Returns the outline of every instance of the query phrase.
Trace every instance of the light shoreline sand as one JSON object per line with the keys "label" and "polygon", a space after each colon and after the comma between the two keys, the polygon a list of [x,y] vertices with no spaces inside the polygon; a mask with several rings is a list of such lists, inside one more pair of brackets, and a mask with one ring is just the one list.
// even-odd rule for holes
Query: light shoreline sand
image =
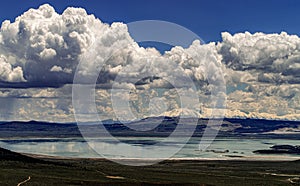
{"label": "light shoreline sand", "polygon": [[159,160],[164,161],[162,160],[175,161],[258,161],[277,162],[284,161],[295,161],[300,160],[300,157],[296,157],[278,156],[254,156],[256,157],[250,156],[239,157],[229,158],[224,157],[220,158],[170,158],[166,159],[152,158],[109,158],[109,159],[102,157],[97,158],[93,157],[89,158],[90,157],[78,157],[58,156],[47,155],[41,154],[21,153],[22,154],[31,157],[35,158],[48,159],[75,160],[110,160],[115,161],[113,160],[122,161],[155,161]]}

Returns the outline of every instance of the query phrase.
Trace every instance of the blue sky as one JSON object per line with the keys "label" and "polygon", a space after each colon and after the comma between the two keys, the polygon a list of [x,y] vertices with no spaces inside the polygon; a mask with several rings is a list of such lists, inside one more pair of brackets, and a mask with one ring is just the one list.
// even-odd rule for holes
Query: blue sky
{"label": "blue sky", "polygon": [[84,7],[90,13],[94,14],[103,21],[109,23],[117,21],[128,22],[149,19],[155,19],[173,22],[181,25],[191,30],[196,33],[206,42],[220,40],[220,32],[225,31],[232,33],[248,31],[253,32],[261,31],[267,33],[271,33],[285,31],[291,34],[295,34],[299,35],[300,25],[299,23],[300,17],[299,9],[300,5],[300,1],[294,0],[279,0],[251,1],[229,0],[223,1],[212,0],[208,1],[196,0],[185,1],[181,0],[154,0],[150,1],[134,0],[129,1],[119,0],[50,0],[46,1],[38,0],[10,0],[10,1],[0,1],[0,21],[7,19],[13,20],[18,15],[19,15],[31,7],[37,8],[40,4],[48,3],[55,7],[60,14],[67,6]]}
{"label": "blue sky", "polygon": [[[215,80],[224,80],[223,76],[217,68],[221,66],[226,75],[227,97],[228,102],[226,116],[230,117],[300,120],[299,106],[300,94],[300,38],[290,35],[295,34],[299,35],[300,27],[298,10],[300,6],[300,0],[246,1],[231,0],[227,1],[195,1],[155,0],[149,1],[135,0],[54,0],[50,1],[34,0],[11,0],[7,2],[0,2],[0,22],[10,18],[12,24],[7,22],[2,26],[0,36],[0,101],[4,100],[0,112],[0,120],[41,120],[65,122],[74,120],[72,105],[72,88],[71,83],[79,63],[84,63],[84,74],[97,74],[95,66],[102,66],[101,60],[82,59],[83,56],[95,56],[99,55],[99,59],[105,59],[107,53],[117,51],[116,57],[105,61],[105,70],[100,75],[97,90],[99,94],[97,101],[99,111],[107,119],[114,118],[114,112],[109,91],[104,88],[111,86],[114,79],[119,72],[123,72],[125,82],[122,86],[136,90],[134,98],[138,97],[136,107],[139,117],[148,117],[149,110],[142,97],[136,96],[145,94],[149,87],[159,88],[151,93],[154,97],[160,87],[165,88],[164,96],[156,103],[167,103],[167,106],[159,105],[154,107],[162,110],[155,110],[158,114],[175,115],[179,113],[177,102],[171,100],[174,93],[171,87],[162,80],[166,77],[181,79],[180,75],[189,75],[200,89],[193,92],[200,96],[202,107],[202,116],[207,117],[210,112],[210,105],[208,96],[207,73],[216,72]],[[66,8],[71,7],[83,7],[89,14],[93,14],[105,23],[122,22],[126,23],[143,20],[159,20],[172,22],[187,28],[200,36],[204,42],[220,41],[222,31],[224,40],[216,44],[199,45],[196,41],[187,50],[176,47],[165,55],[159,55],[155,49],[142,49],[133,41],[124,24],[115,24],[111,27],[104,25],[90,16],[85,15],[81,9],[71,8],[63,15],[58,17]],[[149,80],[149,73],[156,72],[155,77],[163,77],[159,80],[151,81],[143,87],[138,87],[130,78],[132,74],[138,74],[142,80],[144,70],[147,76],[145,82]],[[195,102],[189,103],[193,109],[184,111],[187,113],[197,111],[200,105]],[[183,73],[176,72],[169,60],[178,62],[179,66]],[[158,63],[152,69],[152,63],[148,63],[149,56],[154,56]],[[196,54],[200,58],[194,61],[184,55],[187,53]],[[30,8],[36,9],[28,13],[15,22],[14,19]],[[133,46],[132,50],[119,50],[118,46]],[[90,42],[100,38],[100,42],[92,46]],[[48,17],[43,14],[51,13],[57,17]],[[46,3],[52,6],[44,5],[38,10],[39,6]],[[53,13],[53,6],[59,14]],[[257,32],[263,32],[267,34],[253,34]],[[167,48],[162,48],[157,49],[162,52]],[[251,33],[235,34],[247,31]],[[289,33],[274,34],[283,31]],[[70,28],[67,23],[73,23]],[[122,111],[131,111],[126,108]],[[169,109],[167,113],[164,108]],[[107,29],[107,32],[100,29]]]}

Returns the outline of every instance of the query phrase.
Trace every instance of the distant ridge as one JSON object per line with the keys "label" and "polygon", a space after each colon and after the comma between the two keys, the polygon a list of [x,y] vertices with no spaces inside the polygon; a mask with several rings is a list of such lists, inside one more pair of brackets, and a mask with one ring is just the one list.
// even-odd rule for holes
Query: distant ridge
{"label": "distant ridge", "polygon": [[[162,116],[158,117],[151,117],[127,123],[123,123],[119,121],[109,120],[102,121],[102,122],[108,132],[109,131],[112,135],[121,136],[169,136],[175,129],[179,125],[183,126],[185,131],[190,130],[194,130],[194,136],[201,136],[204,130],[208,128],[212,130],[218,130],[219,136],[227,136],[250,135],[256,134],[257,135],[275,135],[279,134],[284,135],[294,136],[299,138],[300,132],[300,121],[283,121],[277,120],[255,119],[244,119],[224,118],[220,130],[218,126],[211,123],[207,126],[208,119],[189,118],[185,118],[171,117],[165,117]],[[32,137],[42,137],[46,138],[57,137],[82,137],[79,129],[77,123],[56,123],[33,121],[14,121],[10,122],[0,122],[0,138]],[[100,122],[86,122],[86,129],[91,132],[91,136],[95,136],[100,135],[95,133],[96,130],[99,126]],[[140,129],[148,129],[143,131],[132,129]],[[197,125],[195,130],[195,121]],[[80,124],[85,125],[85,122]]]}

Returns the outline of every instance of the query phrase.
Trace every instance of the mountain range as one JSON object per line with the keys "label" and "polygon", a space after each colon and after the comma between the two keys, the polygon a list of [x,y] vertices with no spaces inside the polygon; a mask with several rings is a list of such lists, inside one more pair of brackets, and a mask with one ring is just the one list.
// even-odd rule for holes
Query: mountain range
{"label": "mountain range", "polygon": [[189,135],[192,129],[194,136],[202,136],[204,131],[207,129],[218,131],[218,136],[254,136],[252,135],[261,136],[268,136],[275,137],[280,135],[281,137],[286,136],[289,138],[300,138],[300,121],[283,121],[275,120],[253,119],[234,119],[226,118],[222,120],[221,126],[214,123],[221,121],[219,119],[213,120],[208,124],[208,119],[189,118],[167,117],[151,117],[149,118],[145,118],[141,120],[131,122],[123,123],[119,121],[107,120],[100,122],[91,122],[76,124],[78,123],[56,123],[33,121],[18,121],[0,122],[0,138],[34,137],[81,137],[82,130],[88,131],[91,136],[101,136],[101,132],[100,134],[96,132],[101,124],[102,122],[103,125],[110,134],[117,136],[163,136],[161,137],[169,136],[179,125],[182,130],[178,132],[185,136],[186,131]]}

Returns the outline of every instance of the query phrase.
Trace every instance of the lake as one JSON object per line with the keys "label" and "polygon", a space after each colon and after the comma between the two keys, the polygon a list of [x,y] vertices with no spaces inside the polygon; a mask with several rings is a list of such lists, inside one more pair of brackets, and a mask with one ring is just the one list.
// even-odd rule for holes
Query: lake
{"label": "lake", "polygon": [[[102,149],[115,148],[122,152],[125,154],[137,154],[136,152],[132,152],[132,148],[127,148],[128,146],[148,148],[150,149],[158,142],[163,139],[156,137],[122,137],[117,139],[123,142],[123,143],[119,143],[107,138],[101,138],[93,139],[93,142],[88,144],[84,139],[80,138],[29,138],[7,139],[0,139],[0,146],[7,149],[18,152],[55,156],[85,158],[100,158],[104,157],[113,158],[128,158],[120,153],[114,153],[114,151],[106,151],[101,156],[93,150],[96,146]],[[267,139],[233,138],[216,138],[208,148],[204,150],[199,150],[199,144],[200,138],[193,137],[180,151],[171,157],[177,159],[218,159],[222,160],[226,159],[261,160],[293,160],[300,159],[300,155],[283,154],[277,155],[263,155],[252,153],[256,150],[267,149],[274,145],[299,145],[299,140],[279,139]],[[170,142],[162,148],[163,150],[157,154],[153,155],[153,158],[160,158],[160,153],[162,157],[163,159],[165,153],[169,150],[181,146],[180,139]],[[152,158],[151,153],[147,157]],[[139,158],[138,155],[133,157]],[[122,145],[125,142],[126,146]]]}

